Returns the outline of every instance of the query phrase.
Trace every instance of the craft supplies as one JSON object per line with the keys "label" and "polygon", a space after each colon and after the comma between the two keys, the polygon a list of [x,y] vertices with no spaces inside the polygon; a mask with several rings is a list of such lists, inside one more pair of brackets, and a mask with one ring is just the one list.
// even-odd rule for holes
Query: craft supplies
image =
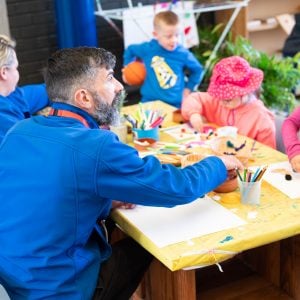
{"label": "craft supplies", "polygon": [[149,129],[145,129],[133,128],[132,131],[133,129],[134,140],[145,138],[149,138],[153,139],[157,141],[159,140],[159,128],[157,127],[156,127]]}
{"label": "craft supplies", "polygon": [[238,176],[238,184],[240,189],[241,197],[241,202],[245,204],[248,204],[255,205],[259,204],[260,196],[261,184],[261,180],[263,176],[267,169],[267,166],[263,166],[265,167],[260,167],[255,170],[254,171],[247,168],[244,169],[243,174],[240,173],[238,169],[236,169],[236,172]]}
{"label": "craft supplies", "polygon": [[233,155],[238,159],[239,159],[244,166],[247,166],[248,162],[251,157],[250,145],[248,145],[247,140],[246,141],[244,137],[230,138],[232,137],[216,137],[210,141],[210,146],[213,152],[217,155]]}
{"label": "craft supplies", "polygon": [[149,130],[153,128],[159,127],[163,122],[166,116],[166,114],[162,114],[162,110],[152,110],[150,109],[144,110],[143,105],[140,103],[137,110],[136,110],[134,114],[124,114],[125,119],[129,122],[132,127],[137,129],[144,130]]}

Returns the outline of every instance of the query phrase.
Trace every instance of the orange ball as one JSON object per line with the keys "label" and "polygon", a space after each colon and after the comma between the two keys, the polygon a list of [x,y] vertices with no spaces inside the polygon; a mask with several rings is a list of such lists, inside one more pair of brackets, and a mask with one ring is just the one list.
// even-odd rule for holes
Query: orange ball
{"label": "orange ball", "polygon": [[128,85],[140,85],[144,82],[146,75],[146,69],[144,63],[143,63],[139,61],[135,61],[130,63],[123,68],[123,76],[125,80]]}

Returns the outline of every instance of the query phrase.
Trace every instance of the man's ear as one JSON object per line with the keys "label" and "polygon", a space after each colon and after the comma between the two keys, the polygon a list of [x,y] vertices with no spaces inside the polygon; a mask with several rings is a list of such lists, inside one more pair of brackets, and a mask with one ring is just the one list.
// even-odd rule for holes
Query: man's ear
{"label": "man's ear", "polygon": [[88,111],[93,107],[93,98],[91,94],[85,89],[77,89],[75,93],[74,98],[76,105],[81,108]]}

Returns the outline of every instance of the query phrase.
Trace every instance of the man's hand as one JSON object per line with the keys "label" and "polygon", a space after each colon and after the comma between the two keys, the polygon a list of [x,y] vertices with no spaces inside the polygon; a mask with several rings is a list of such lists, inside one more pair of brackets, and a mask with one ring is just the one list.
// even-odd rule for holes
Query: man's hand
{"label": "man's hand", "polygon": [[112,209],[118,208],[129,209],[133,209],[136,205],[131,203],[127,203],[115,200],[113,200],[112,203]]}
{"label": "man's hand", "polygon": [[225,165],[227,170],[231,170],[236,169],[240,170],[244,169],[244,167],[240,161],[234,156],[230,155],[222,155],[224,156],[219,156],[219,157],[223,162]]}
{"label": "man's hand", "polygon": [[300,174],[300,154],[295,156],[290,160],[290,162],[292,167],[295,172],[299,172]]}

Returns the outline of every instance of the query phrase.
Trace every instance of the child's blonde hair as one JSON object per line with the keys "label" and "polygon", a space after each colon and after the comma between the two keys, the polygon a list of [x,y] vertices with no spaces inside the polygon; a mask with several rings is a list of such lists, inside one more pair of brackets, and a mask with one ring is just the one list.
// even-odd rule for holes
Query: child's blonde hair
{"label": "child's blonde hair", "polygon": [[177,25],[179,22],[179,18],[177,14],[171,11],[163,11],[158,13],[157,13],[154,18],[153,23],[154,28],[156,29],[161,25],[159,24],[163,23],[167,25]]}
{"label": "child's blonde hair", "polygon": [[0,35],[0,67],[5,66],[9,66],[14,62],[15,54],[15,45],[16,45],[15,41],[11,39],[5,35]]}

